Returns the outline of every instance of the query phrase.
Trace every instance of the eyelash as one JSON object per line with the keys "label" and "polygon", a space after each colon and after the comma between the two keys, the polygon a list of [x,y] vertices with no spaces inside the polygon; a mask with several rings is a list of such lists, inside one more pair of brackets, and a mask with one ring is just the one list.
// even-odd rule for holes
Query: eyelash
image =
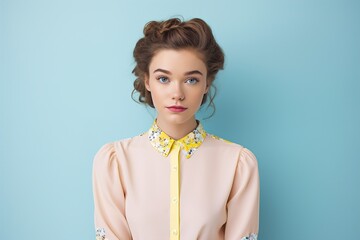
{"label": "eyelash", "polygon": [[168,83],[168,78],[164,76],[160,76],[156,78],[160,83],[164,83],[166,82],[162,82],[161,79],[166,79]]}
{"label": "eyelash", "polygon": [[[155,79],[159,81],[159,82],[164,84],[168,82],[170,80],[166,77],[164,76],[160,76]],[[193,85],[199,82],[200,81],[196,78],[190,78],[186,80],[186,82],[192,85]],[[188,82],[193,80],[195,80],[195,81],[194,83],[190,83]],[[162,82],[162,79],[166,79],[166,82]]]}
{"label": "eyelash", "polygon": [[197,83],[198,82],[200,81],[196,78],[190,78],[185,81],[187,82],[191,80],[195,80],[195,82],[193,83],[189,83],[192,85]]}

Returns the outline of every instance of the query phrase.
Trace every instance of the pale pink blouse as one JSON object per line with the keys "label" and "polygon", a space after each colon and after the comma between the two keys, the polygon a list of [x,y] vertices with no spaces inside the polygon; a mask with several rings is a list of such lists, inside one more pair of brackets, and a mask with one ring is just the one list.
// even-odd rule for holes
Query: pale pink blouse
{"label": "pale pink blouse", "polygon": [[[139,136],[106,144],[95,154],[93,169],[93,182],[95,226],[97,233],[97,239],[120,240],[165,240],[172,239],[195,240],[234,240],[257,239],[259,219],[259,181],[257,160],[251,151],[240,145],[226,141],[205,132],[200,123],[196,129],[183,138],[176,141],[172,139],[154,123],[149,131]],[[174,154],[176,147],[179,152]]]}

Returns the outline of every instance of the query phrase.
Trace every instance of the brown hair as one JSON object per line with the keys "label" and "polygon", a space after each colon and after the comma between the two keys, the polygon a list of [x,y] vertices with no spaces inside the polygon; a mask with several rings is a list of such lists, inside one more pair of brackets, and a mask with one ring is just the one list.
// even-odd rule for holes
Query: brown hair
{"label": "brown hair", "polygon": [[[151,21],[146,24],[143,31],[144,35],[136,44],[133,53],[134,58],[136,62],[136,66],[132,71],[137,78],[134,82],[134,89],[132,92],[132,98],[135,92],[139,92],[138,102],[144,103],[154,108],[150,92],[145,88],[145,77],[148,73],[151,60],[154,55],[161,49],[182,49],[189,48],[198,51],[203,57],[204,62],[207,68],[207,80],[209,86],[213,86],[216,93],[216,89],[212,84],[218,71],[223,68],[224,62],[224,54],[222,50],[215,40],[211,29],[206,22],[199,18],[195,18],[187,21],[183,21],[178,18],[172,18],[165,21]],[[211,105],[215,110],[213,99],[215,97],[215,93],[212,95],[209,91],[210,99],[209,106]],[[206,102],[208,94],[205,94],[201,104],[202,105]]]}

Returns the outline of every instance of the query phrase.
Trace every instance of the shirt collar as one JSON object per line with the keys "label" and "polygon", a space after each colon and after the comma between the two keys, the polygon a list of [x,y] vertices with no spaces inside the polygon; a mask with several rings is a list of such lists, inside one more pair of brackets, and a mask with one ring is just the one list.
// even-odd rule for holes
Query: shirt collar
{"label": "shirt collar", "polygon": [[186,158],[190,158],[194,152],[198,149],[203,142],[206,136],[206,133],[202,126],[200,122],[198,122],[198,126],[192,131],[188,134],[182,138],[178,140],[174,140],[158,127],[155,120],[151,127],[148,131],[148,136],[149,140],[153,147],[165,157],[170,153],[172,147],[175,142],[179,143],[181,149],[186,150]]}

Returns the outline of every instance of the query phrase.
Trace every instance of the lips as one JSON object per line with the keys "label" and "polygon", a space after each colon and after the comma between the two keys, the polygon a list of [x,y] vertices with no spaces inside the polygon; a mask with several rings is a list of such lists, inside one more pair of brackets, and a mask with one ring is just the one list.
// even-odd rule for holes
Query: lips
{"label": "lips", "polygon": [[182,106],[170,106],[166,108],[168,109],[172,112],[182,112],[186,110],[188,108],[186,108]]}

